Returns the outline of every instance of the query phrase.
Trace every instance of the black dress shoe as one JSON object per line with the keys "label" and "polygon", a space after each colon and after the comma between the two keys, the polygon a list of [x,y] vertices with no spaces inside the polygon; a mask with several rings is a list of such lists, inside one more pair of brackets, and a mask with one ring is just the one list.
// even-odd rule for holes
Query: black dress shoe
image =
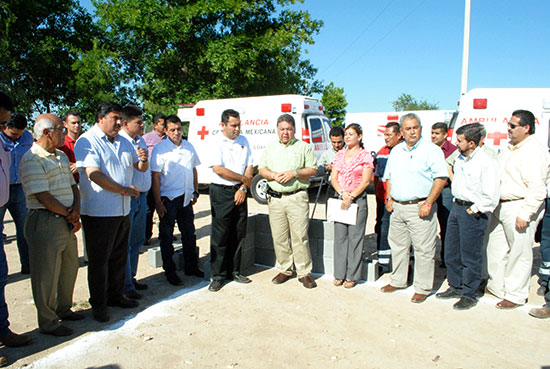
{"label": "black dress shoe", "polygon": [[185,275],[190,276],[194,276],[202,278],[204,278],[204,272],[197,268],[193,270],[189,272],[187,272],[186,270]]}
{"label": "black dress shoe", "polygon": [[467,310],[471,308],[477,304],[477,300],[474,298],[464,296],[460,298],[460,300],[453,305],[453,309],[458,310]]}
{"label": "black dress shoe", "polygon": [[92,313],[93,319],[99,322],[108,322],[110,319],[107,309],[92,309]]}
{"label": "black dress shoe", "polygon": [[66,314],[60,317],[61,320],[70,321],[75,321],[82,320],[86,317],[83,314],[71,311],[70,309]]}
{"label": "black dress shoe", "polygon": [[130,299],[137,300],[142,299],[142,295],[140,294],[135,290],[129,290],[131,291],[124,292],[124,297],[128,298],[126,299]]}
{"label": "black dress shoe", "polygon": [[137,282],[137,280],[135,279],[133,279],[133,283],[136,290],[146,290],[148,287],[148,285],[144,283]]}
{"label": "black dress shoe", "polygon": [[435,296],[440,299],[446,299],[457,298],[461,298],[461,296],[462,295],[458,294],[451,289],[450,288],[445,291],[440,293],[435,294],[437,295]]}
{"label": "black dress shoe", "polygon": [[240,283],[247,284],[252,282],[252,280],[247,277],[243,275],[238,272],[234,272],[233,275],[233,280],[236,282]]}
{"label": "black dress shoe", "polygon": [[216,292],[220,290],[223,286],[223,281],[219,280],[213,280],[210,284],[208,288],[208,290],[212,292]]}
{"label": "black dress shoe", "polygon": [[32,338],[26,335],[18,334],[11,331],[7,331],[9,332],[0,338],[0,344],[2,344],[6,346],[7,347],[19,347],[24,346],[30,343]]}
{"label": "black dress shoe", "polygon": [[175,274],[166,274],[166,278],[169,283],[174,286],[179,286],[183,285],[183,281],[174,273]]}
{"label": "black dress shoe", "polygon": [[56,328],[50,331],[45,331],[41,333],[51,335],[58,337],[68,336],[73,334],[73,330],[72,329],[62,325],[61,325]]}
{"label": "black dress shoe", "polygon": [[118,299],[113,301],[109,301],[107,302],[107,306],[113,307],[128,308],[134,308],[139,306],[139,303],[135,300],[129,299],[123,296],[122,296]]}

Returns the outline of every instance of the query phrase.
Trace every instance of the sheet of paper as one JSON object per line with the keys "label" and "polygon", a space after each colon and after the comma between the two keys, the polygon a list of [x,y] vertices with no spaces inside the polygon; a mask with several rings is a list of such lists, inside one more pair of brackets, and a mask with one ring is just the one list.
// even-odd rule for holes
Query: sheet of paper
{"label": "sheet of paper", "polygon": [[332,198],[328,199],[327,206],[327,220],[329,221],[338,222],[351,225],[355,225],[357,220],[358,204],[352,204],[345,210],[341,209],[342,200]]}

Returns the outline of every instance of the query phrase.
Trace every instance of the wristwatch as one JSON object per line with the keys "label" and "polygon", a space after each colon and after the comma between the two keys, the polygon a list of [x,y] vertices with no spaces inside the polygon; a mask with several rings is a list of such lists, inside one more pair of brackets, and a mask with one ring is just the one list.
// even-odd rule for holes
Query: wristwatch
{"label": "wristwatch", "polygon": [[194,191],[193,194],[193,195],[198,197],[199,196],[199,192],[198,191]]}
{"label": "wristwatch", "polygon": [[240,190],[246,193],[247,193],[247,191],[246,187],[242,186],[244,187],[240,187]]}

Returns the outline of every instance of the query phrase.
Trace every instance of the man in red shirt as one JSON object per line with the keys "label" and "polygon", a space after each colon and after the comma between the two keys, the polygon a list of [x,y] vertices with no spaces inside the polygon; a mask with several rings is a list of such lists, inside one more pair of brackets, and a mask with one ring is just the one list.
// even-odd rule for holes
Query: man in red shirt
{"label": "man in red shirt", "polygon": [[61,148],[58,148],[66,154],[69,160],[70,165],[70,169],[77,183],[78,183],[79,179],[79,175],[76,166],[76,161],[74,153],[74,148],[76,141],[79,137],[81,132],[81,119],[79,113],[75,111],[69,110],[65,115],[64,122],[63,122],[66,132],[64,144]]}
{"label": "man in red shirt", "polygon": [[446,183],[444,188],[441,194],[437,200],[437,216],[440,227],[441,253],[440,252],[441,260],[440,267],[445,268],[445,263],[444,256],[445,238],[448,218],[453,205],[453,199],[451,191],[452,171],[452,167],[458,155],[457,147],[447,140],[448,127],[445,123],[439,122],[432,125],[431,136],[432,142],[441,148],[444,154],[449,171],[449,179]]}
{"label": "man in red shirt", "polygon": [[376,157],[375,166],[374,178],[377,207],[377,215],[375,229],[377,236],[377,247],[379,270],[380,275],[391,271],[390,265],[391,251],[388,241],[389,220],[390,214],[385,208],[386,197],[386,183],[383,179],[385,168],[391,149],[402,141],[402,136],[398,122],[391,122],[386,125],[384,134],[385,146],[381,148]]}

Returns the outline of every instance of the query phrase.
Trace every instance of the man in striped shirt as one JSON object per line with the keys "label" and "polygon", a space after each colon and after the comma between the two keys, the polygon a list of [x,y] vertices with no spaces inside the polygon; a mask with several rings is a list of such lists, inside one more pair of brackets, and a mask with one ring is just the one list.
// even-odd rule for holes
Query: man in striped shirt
{"label": "man in striped shirt", "polygon": [[72,329],[61,324],[60,320],[81,320],[84,316],[71,310],[73,292],[78,269],[77,241],[74,233],[80,229],[80,198],[79,191],[71,171],[68,157],[56,147],[63,146],[65,129],[60,118],[51,114],[42,114],[36,120],[34,131],[37,140],[22,159],[20,169],[22,184],[29,212],[25,224],[25,236],[29,245],[29,256],[31,267],[31,283],[33,296],[37,310],[39,328],[42,333],[58,336],[66,336],[73,333]]}

